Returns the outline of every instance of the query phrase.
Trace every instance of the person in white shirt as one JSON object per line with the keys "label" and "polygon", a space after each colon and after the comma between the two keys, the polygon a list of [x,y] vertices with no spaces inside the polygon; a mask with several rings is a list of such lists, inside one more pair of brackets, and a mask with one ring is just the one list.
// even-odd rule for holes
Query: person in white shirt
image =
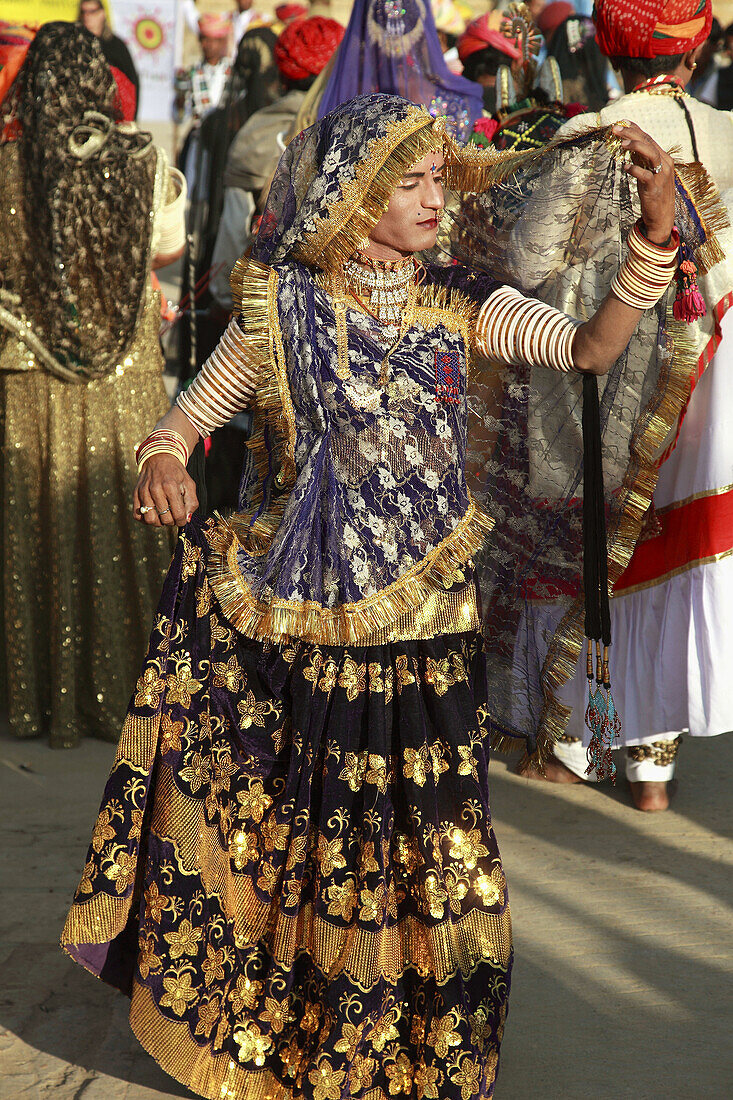
{"label": "person in white shirt", "polygon": [[[624,722],[621,743],[635,807],[650,812],[667,809],[681,735],[712,736],[733,730],[733,703],[727,679],[733,654],[728,626],[733,612],[733,530],[727,520],[733,459],[733,407],[728,380],[733,363],[733,313],[725,316],[733,298],[733,262],[719,263],[715,284],[706,297],[708,342],[701,349],[688,405],[675,440],[667,445],[644,537],[614,589],[612,616],[616,667],[627,671],[615,684],[616,704]],[[601,49],[621,73],[626,94],[597,113],[574,117],[557,132],[557,140],[630,118],[682,162],[701,162],[731,209],[733,181],[733,115],[693,98],[686,90],[713,22],[710,0],[687,0],[672,11],[668,0],[650,1],[640,15],[636,0],[597,0],[594,15]],[[573,715],[544,772],[524,770],[531,777],[572,784],[588,778],[584,728],[584,677],[580,673],[568,686],[562,700],[573,707]],[[729,256],[730,229],[720,241]]]}

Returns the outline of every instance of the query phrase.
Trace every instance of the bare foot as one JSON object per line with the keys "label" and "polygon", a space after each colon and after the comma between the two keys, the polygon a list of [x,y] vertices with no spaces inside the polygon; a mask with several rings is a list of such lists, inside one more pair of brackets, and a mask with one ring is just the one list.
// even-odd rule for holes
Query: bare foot
{"label": "bare foot", "polygon": [[638,810],[646,812],[656,812],[668,809],[669,805],[669,795],[666,782],[654,781],[629,782],[634,804]]}
{"label": "bare foot", "polygon": [[583,782],[582,778],[573,772],[552,755],[545,761],[544,772],[540,770],[539,765],[531,758],[524,757],[519,763],[516,769],[517,774],[526,778],[564,784],[577,784]]}

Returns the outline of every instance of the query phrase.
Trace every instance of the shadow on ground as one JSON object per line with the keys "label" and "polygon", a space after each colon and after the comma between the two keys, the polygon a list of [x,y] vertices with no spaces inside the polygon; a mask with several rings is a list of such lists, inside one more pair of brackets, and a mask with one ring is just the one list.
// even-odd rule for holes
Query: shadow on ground
{"label": "shadow on ground", "polygon": [[[686,741],[681,761],[679,792],[668,814],[643,815],[631,809],[628,790],[556,787],[518,778],[501,758],[492,763],[492,807],[510,886],[517,958],[497,1099],[667,1100],[673,1096],[728,1098],[733,1064],[730,1042],[731,926],[733,844],[729,842],[728,778],[733,767],[733,737],[705,743]],[[127,1026],[127,1000],[72,964],[55,945],[80,871],[114,748],[90,741],[74,752],[52,752],[43,745],[0,739],[0,793],[5,811],[1,845],[5,904],[0,910],[1,982],[0,1099],[14,1100],[157,1100],[194,1095],[168,1078],[138,1046]]]}

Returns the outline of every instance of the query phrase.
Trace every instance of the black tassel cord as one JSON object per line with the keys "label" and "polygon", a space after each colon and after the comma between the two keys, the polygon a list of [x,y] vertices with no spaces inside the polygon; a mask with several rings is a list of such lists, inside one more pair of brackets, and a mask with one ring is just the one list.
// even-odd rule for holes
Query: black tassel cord
{"label": "black tassel cord", "polygon": [[[587,643],[587,674],[589,685],[589,698],[585,719],[592,735],[588,750],[588,774],[595,770],[598,779],[610,778],[615,781],[616,770],[611,751],[620,731],[620,724],[611,694],[608,653],[611,642],[610,606],[608,584],[607,540],[602,460],[600,412],[597,378],[587,373],[583,379],[583,398],[582,421],[584,453],[583,483],[584,499],[583,512],[585,627]],[[595,642],[595,671],[593,657],[593,642]]]}

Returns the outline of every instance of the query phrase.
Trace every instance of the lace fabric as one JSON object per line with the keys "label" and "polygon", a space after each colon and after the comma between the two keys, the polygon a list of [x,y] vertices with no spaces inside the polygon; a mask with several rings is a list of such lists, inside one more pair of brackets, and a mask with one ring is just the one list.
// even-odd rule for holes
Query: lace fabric
{"label": "lace fabric", "polygon": [[[569,710],[558,701],[557,690],[575,671],[583,640],[582,553],[582,378],[526,365],[482,364],[469,394],[468,483],[475,498],[496,522],[476,565],[482,594],[490,683],[490,706],[499,744],[522,738],[529,749],[545,754],[566,726]],[[544,153],[524,161],[519,172],[453,207],[445,238],[447,256],[461,260],[583,322],[597,311],[625,254],[627,237],[638,216],[638,201],[609,132],[597,131],[579,139],[550,145]],[[658,474],[657,460],[674,430],[688,392],[690,374],[714,327],[710,316],[689,326],[672,320],[674,284],[657,306],[645,312],[628,347],[605,378],[599,380],[610,586],[620,577],[633,552]],[[720,280],[726,277],[714,231],[723,229],[727,220],[707,179],[694,169],[678,167],[676,220],[682,237],[697,256],[701,269],[711,268],[705,279],[708,301],[718,302]],[[555,633],[547,629],[549,606],[555,610]]]}

